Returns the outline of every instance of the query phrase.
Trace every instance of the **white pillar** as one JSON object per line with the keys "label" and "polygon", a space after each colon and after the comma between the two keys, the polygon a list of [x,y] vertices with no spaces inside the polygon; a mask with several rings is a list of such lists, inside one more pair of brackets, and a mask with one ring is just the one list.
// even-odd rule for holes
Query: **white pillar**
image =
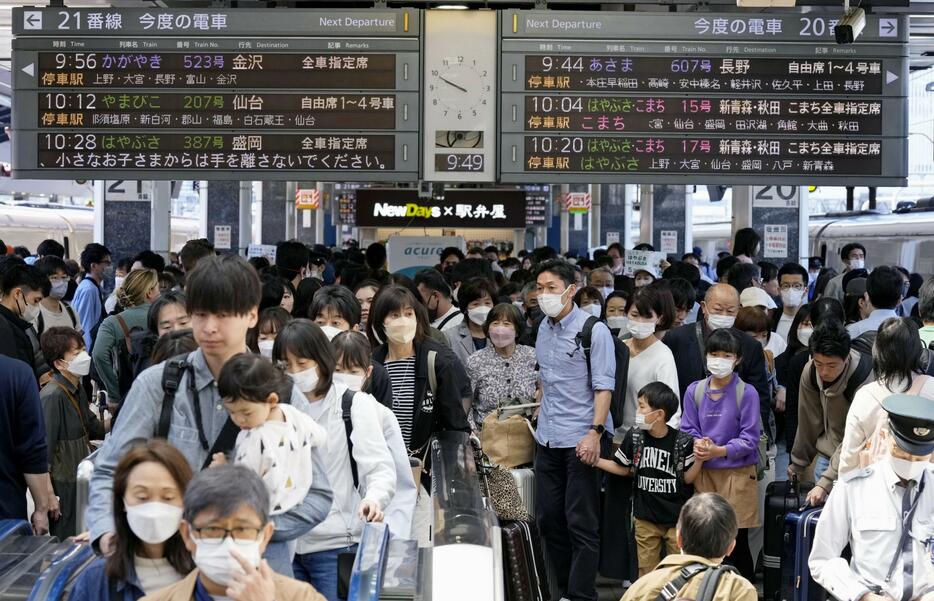
{"label": "white pillar", "polygon": [[605,240],[602,239],[601,232],[601,186],[598,184],[590,184],[587,189],[591,195],[590,226],[588,240],[588,254],[591,248],[605,244]]}
{"label": "white pillar", "polygon": [[738,186],[734,185],[732,188],[732,219],[731,240],[735,238],[735,233],[740,229],[753,227],[753,219],[752,186]]}
{"label": "white pillar", "polygon": [[[798,226],[798,249],[799,263],[807,269],[808,265],[808,259],[811,254],[810,250],[809,229],[809,190],[807,186],[800,186],[799,191]],[[901,263],[904,264],[914,264],[912,263]]]}
{"label": "white pillar", "polygon": [[631,249],[635,245],[632,236],[633,206],[639,192],[639,186],[636,184],[626,184],[624,188],[624,227],[621,236],[621,243],[624,249]]}
{"label": "white pillar", "polygon": [[[648,184],[639,184],[640,212],[640,238],[639,242],[652,244],[654,221],[654,209],[653,186]],[[628,249],[633,246],[627,246]]]}

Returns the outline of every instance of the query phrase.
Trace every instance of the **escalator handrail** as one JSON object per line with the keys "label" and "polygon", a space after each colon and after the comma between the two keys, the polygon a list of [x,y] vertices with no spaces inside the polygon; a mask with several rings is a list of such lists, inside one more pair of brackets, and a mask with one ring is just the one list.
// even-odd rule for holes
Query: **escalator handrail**
{"label": "escalator handrail", "polygon": [[[381,590],[388,557],[389,530],[385,523],[367,523],[363,529],[354,564],[349,587],[348,601],[378,601]],[[374,587],[372,582],[363,581],[367,573],[375,575],[376,581]],[[369,593],[375,590],[375,596]]]}
{"label": "escalator handrail", "polygon": [[20,535],[29,536],[33,534],[33,531],[30,525],[26,520],[9,519],[7,520],[0,520],[0,540],[2,540],[9,536]]}
{"label": "escalator handrail", "polygon": [[57,601],[62,598],[68,584],[76,574],[77,570],[95,558],[91,546],[82,544],[65,551],[55,558],[37,580],[29,596],[27,601]]}

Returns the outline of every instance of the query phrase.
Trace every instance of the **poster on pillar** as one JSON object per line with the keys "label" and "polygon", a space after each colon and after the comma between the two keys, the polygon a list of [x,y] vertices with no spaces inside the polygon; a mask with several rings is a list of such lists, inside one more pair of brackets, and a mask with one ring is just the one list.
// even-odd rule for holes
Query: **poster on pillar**
{"label": "poster on pillar", "polygon": [[807,192],[796,186],[765,186],[751,186],[751,220],[752,226],[762,238],[762,258],[780,267],[787,262],[797,262],[799,258],[799,213],[807,210]]}
{"label": "poster on pillar", "polygon": [[386,244],[387,258],[389,271],[393,273],[400,273],[412,278],[418,271],[437,266],[440,261],[440,254],[444,248],[453,246],[465,253],[466,245],[463,236],[390,236]]}
{"label": "poster on pillar", "polygon": [[661,230],[660,235],[661,241],[660,248],[660,252],[667,254],[678,254],[678,230]]}
{"label": "poster on pillar", "polygon": [[[679,185],[655,185],[642,187],[651,191],[649,198],[642,197],[641,203],[651,202],[651,216],[652,240],[641,240],[650,243],[657,249],[667,254],[676,255],[680,260],[680,255],[687,250],[683,245],[687,244],[686,235],[688,231],[690,220],[689,216],[691,210],[690,193],[687,186]],[[673,239],[671,231],[676,235]]]}
{"label": "poster on pillar", "polygon": [[214,227],[214,239],[213,241],[215,249],[220,250],[231,250],[231,240],[232,226],[216,225]]}
{"label": "poster on pillar", "polygon": [[767,259],[778,258],[786,258],[788,254],[789,239],[788,234],[788,226],[783,224],[764,224],[763,249],[763,258]]}

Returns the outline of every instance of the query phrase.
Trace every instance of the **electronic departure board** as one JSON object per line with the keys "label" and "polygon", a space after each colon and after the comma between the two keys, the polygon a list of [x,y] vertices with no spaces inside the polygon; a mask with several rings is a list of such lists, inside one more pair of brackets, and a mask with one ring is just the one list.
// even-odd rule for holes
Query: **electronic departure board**
{"label": "electronic departure board", "polygon": [[413,181],[419,173],[420,11],[168,9],[133,9],[18,8],[14,10],[13,75],[14,99],[14,176],[30,178],[211,179],[336,179],[340,181]]}
{"label": "electronic departure board", "polygon": [[907,185],[907,22],[901,17],[868,16],[867,27],[855,45],[835,45],[833,38],[834,19],[829,15],[679,13],[675,14],[585,13],[510,10],[502,12],[501,117],[501,182],[607,182],[752,184],[770,181],[792,184]]}

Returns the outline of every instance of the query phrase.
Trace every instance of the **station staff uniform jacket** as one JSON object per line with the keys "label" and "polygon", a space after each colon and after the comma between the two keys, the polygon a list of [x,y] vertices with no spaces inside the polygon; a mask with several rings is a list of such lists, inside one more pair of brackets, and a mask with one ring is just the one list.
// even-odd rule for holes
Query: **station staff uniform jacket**
{"label": "station staff uniform jacket", "polygon": [[[831,493],[819,519],[809,562],[812,577],[835,598],[844,601],[856,601],[875,587],[881,587],[881,592],[896,600],[919,598],[927,593],[934,593],[934,488],[934,467],[929,466],[923,476],[923,490],[919,493],[919,483],[912,485],[909,503],[921,495],[910,526],[911,553],[900,553],[899,546],[902,530],[903,499],[906,489],[887,460],[884,459],[864,469],[850,472],[840,478]],[[847,544],[851,545],[852,559],[849,563],[840,556]],[[894,557],[897,561],[891,580],[884,583]],[[903,583],[911,577],[909,597],[904,597]]]}

